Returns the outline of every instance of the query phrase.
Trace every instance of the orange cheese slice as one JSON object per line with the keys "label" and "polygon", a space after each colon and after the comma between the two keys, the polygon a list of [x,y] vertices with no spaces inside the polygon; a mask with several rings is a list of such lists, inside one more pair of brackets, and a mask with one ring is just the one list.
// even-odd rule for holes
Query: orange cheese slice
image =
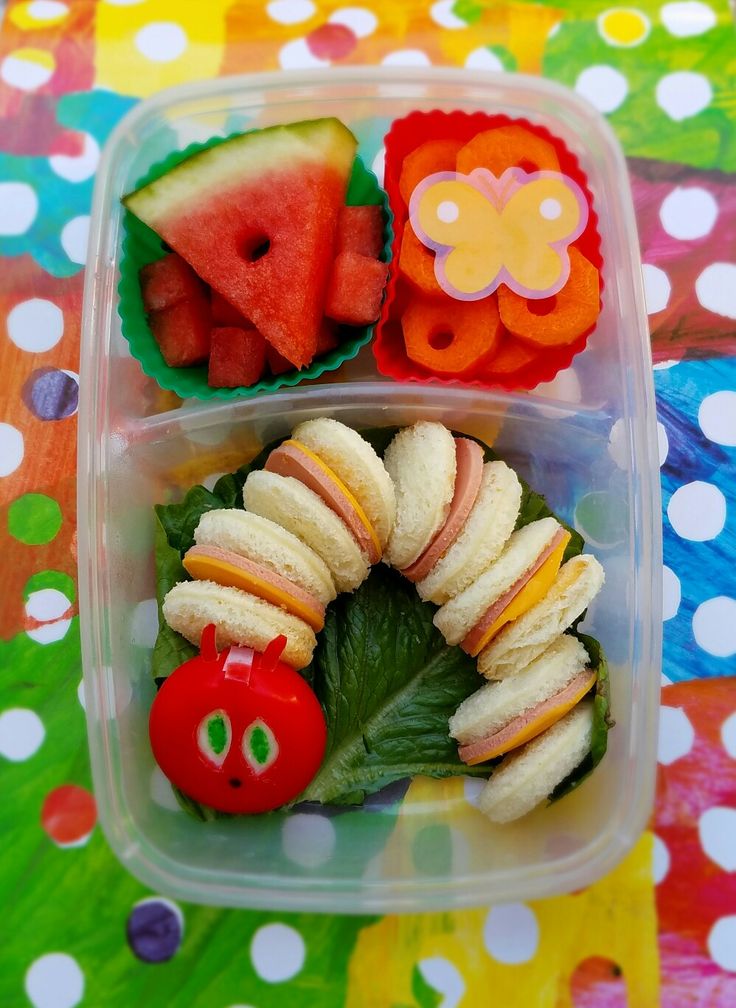
{"label": "orange cheese slice", "polygon": [[183,565],[192,578],[199,580],[209,580],[223,586],[237,588],[256,596],[300,618],[318,633],[324,626],[324,609],[320,607],[319,601],[295,586],[286,587],[286,580],[264,569],[262,573],[259,569],[261,565],[233,556],[233,562],[225,557],[226,551],[206,548],[209,553],[220,552],[221,556],[206,555],[205,548],[192,547],[183,558]]}
{"label": "orange cheese slice", "polygon": [[341,494],[345,497],[356,514],[361,524],[369,536],[375,548],[378,557],[382,556],[382,547],[378,536],[373,526],[361,505],[345,484],[334,471],[317,455],[311,451],[301,442],[295,439],[289,439],[284,442],[285,445],[294,445],[312,461],[334,483]]}
{"label": "orange cheese slice", "polygon": [[486,631],[469,653],[474,657],[478,655],[489,642],[505,624],[517,618],[526,612],[546,595],[555,579],[561,565],[564,553],[570,538],[567,532],[558,545],[539,569],[530,579]]}
{"label": "orange cheese slice", "polygon": [[469,765],[475,765],[502,755],[520,746],[536,737],[563,717],[588,693],[595,683],[598,673],[592,669],[587,676],[580,675],[558,695],[540,703],[525,715],[515,719],[505,728],[488,737],[486,746],[479,743],[464,747],[467,753],[463,756],[463,747],[459,749],[460,758]]}

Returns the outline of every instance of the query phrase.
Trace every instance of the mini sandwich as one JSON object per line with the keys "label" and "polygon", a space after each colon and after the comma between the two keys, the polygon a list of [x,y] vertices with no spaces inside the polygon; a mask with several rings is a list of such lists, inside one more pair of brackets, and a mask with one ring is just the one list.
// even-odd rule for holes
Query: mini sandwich
{"label": "mini sandwich", "polygon": [[578,746],[572,748],[573,761],[566,751],[563,758],[548,762],[548,747],[544,742],[545,737],[596,685],[596,672],[588,667],[589,658],[586,649],[577,638],[564,633],[527,666],[502,681],[488,683],[463,702],[449,722],[450,734],[460,742],[458,753],[463,762],[473,765],[503,756],[536,740],[538,757],[535,761],[542,787],[533,775],[528,782],[521,779],[512,787],[514,799],[510,809],[490,797],[500,789],[507,775],[504,769],[506,761],[493,772],[491,790],[483,792],[482,803],[485,811],[498,821],[507,821],[525,813],[553,790],[587,754],[587,748],[578,759]]}
{"label": "mini sandwich", "polygon": [[500,553],[516,522],[521,496],[521,489],[516,475],[502,462],[484,463],[483,448],[469,438],[456,438],[440,423],[422,421],[400,431],[385,451],[384,462],[396,488],[397,506],[396,519],[384,558],[414,583],[422,599],[442,603],[471,583]]}
{"label": "mini sandwich", "polygon": [[516,619],[544,597],[557,575],[570,535],[554,518],[547,517],[523,527],[511,536],[506,547],[496,561],[469,586],[441,607],[435,615],[434,622],[450,645],[459,644],[469,655],[476,656],[508,622]]}

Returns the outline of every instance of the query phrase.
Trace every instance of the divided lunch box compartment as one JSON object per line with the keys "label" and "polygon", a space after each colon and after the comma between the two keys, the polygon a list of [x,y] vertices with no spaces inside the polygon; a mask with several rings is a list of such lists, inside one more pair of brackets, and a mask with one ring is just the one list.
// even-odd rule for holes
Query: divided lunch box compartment
{"label": "divided lunch box compartment", "polygon": [[[648,821],[654,790],[661,641],[661,526],[654,398],[637,239],[625,162],[608,125],[575,94],[536,78],[436,69],[351,68],[324,72],[274,74],[217,80],[166,91],[136,107],[118,126],[103,153],[95,193],[85,291],[79,420],[79,589],[86,709],[94,785],[102,828],[122,864],[154,890],[182,899],[221,905],[342,912],[420,911],[532,898],[581,888],[609,870],[630,848]],[[580,789],[561,801],[504,828],[492,825],[473,805],[479,787],[473,780],[414,781],[406,792],[394,787],[354,809],[304,809],[201,824],[180,811],[150,752],[146,720],[155,690],[149,671],[155,624],[152,506],[179,498],[189,486],[240,466],[264,444],[307,418],[328,414],[356,428],[434,419],[489,442],[565,518],[576,525],[605,568],[606,582],[583,627],[600,639],[609,656],[614,727],[605,760]],[[239,402],[181,402],[146,378],[127,350],[117,312],[123,213],[119,199],[153,162],[193,141],[242,129],[328,115],[341,117],[358,136],[364,162],[378,164],[383,136],[392,120],[418,108],[508,113],[544,125],[565,141],[587,174],[600,222],[605,286],[603,313],[585,351],[552,382],[529,393],[512,394],[427,383],[400,384],[378,377],[369,347],[327,380]]]}

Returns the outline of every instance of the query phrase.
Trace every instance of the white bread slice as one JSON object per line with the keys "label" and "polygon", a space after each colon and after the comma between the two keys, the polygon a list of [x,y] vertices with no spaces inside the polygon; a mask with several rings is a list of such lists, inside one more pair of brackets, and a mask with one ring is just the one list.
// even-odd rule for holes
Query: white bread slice
{"label": "white bread slice", "polygon": [[545,597],[521,616],[502,629],[478,656],[478,671],[488,679],[502,679],[516,674],[545,650],[557,636],[570,626],[585,610],[605,582],[603,569],[597,559],[591,555],[584,554],[573,557],[561,567],[557,577]]}
{"label": "white bread slice", "polygon": [[425,550],[447,519],[454,492],[456,469],[456,449],[452,434],[440,422],[420,421],[398,432],[384,453],[384,464],[395,486],[397,507],[395,522],[383,558],[390,564],[400,570],[410,566]]}
{"label": "white bread slice", "polygon": [[485,463],[478,496],[458,537],[425,578],[416,585],[420,598],[441,605],[470,585],[501,553],[515,526],[521,501],[522,489],[516,473],[501,460]]}
{"label": "white bread slice", "polygon": [[222,586],[210,581],[203,580],[177,583],[165,596],[162,607],[165,620],[170,627],[199,647],[202,630],[213,622],[217,628],[216,641],[219,650],[233,644],[251,647],[263,653],[269,642],[282,633],[287,637],[287,644],[281,659],[296,669],[304,668],[310,662],[316,643],[314,632],[304,621],[265,601],[240,589]]}
{"label": "white bread slice", "polygon": [[338,592],[354,590],[368,575],[370,568],[368,560],[343,522],[322,500],[319,496],[295,478],[282,476],[265,470],[256,470],[248,475],[243,491],[245,508],[277,523],[295,535],[321,557],[329,569]]}
{"label": "white bread slice", "polygon": [[487,683],[463,702],[449,721],[449,733],[464,745],[475,742],[505,727],[513,720],[563,690],[573,678],[587,667],[589,660],[586,649],[578,639],[568,634],[562,634],[538,657],[516,675],[503,680]]}
{"label": "white bread slice", "polygon": [[369,443],[358,432],[336,420],[323,417],[301,423],[292,433],[292,439],[299,441],[326,463],[347,487],[362,507],[378,536],[383,550],[393,527],[396,510],[395,490],[391,479],[382,461]]}
{"label": "white bread slice", "polygon": [[436,612],[433,621],[451,646],[461,642],[493,603],[503,595],[532,567],[560,529],[560,525],[553,517],[546,517],[525,526],[512,534],[506,547],[496,561],[468,587],[451,599]]}
{"label": "white bread slice", "polygon": [[583,760],[590,750],[592,737],[593,705],[587,700],[581,702],[559,721],[536,738],[506,757],[493,773],[480,795],[478,808],[494,822],[506,823],[525,815],[544,800]]}
{"label": "white bread slice", "polygon": [[325,605],[336,597],[336,592],[330,571],[320,556],[291,533],[276,523],[253,512],[232,507],[203,513],[194,535],[197,545],[220,547],[259,563],[275,573],[285,577],[317,598]]}

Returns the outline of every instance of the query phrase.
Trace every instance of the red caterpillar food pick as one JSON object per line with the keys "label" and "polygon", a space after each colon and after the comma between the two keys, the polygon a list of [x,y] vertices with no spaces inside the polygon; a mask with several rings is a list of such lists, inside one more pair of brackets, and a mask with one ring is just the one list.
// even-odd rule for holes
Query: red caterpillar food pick
{"label": "red caterpillar food pick", "polygon": [[167,778],[189,797],[221,812],[246,814],[270,811],[296,798],[313,778],[321,764],[326,742],[326,726],[321,706],[307,682],[293,669],[279,660],[287,639],[282,636],[275,638],[262,654],[245,647],[230,647],[218,654],[215,644],[215,625],[208,625],[202,634],[200,655],[180,665],[162,685],[150,712],[149,729],[153,755]]}

